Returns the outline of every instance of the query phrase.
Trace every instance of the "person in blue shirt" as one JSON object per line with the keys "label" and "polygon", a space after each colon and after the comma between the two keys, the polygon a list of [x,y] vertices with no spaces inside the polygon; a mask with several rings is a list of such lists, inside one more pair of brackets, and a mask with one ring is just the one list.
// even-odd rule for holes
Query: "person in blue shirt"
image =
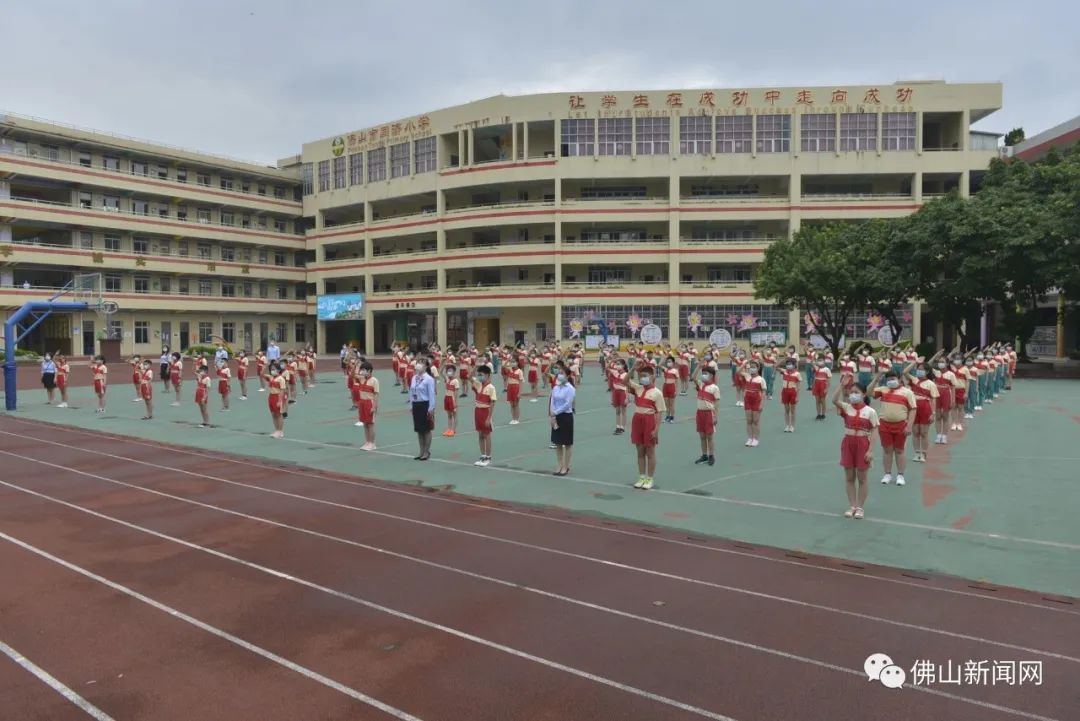
{"label": "person in blue shirt", "polygon": [[429,459],[434,422],[435,404],[435,378],[430,374],[428,362],[419,357],[415,362],[411,381],[408,390],[412,413],[414,429],[418,436],[419,448],[419,454],[413,459],[424,461]]}
{"label": "person in blue shirt", "polygon": [[567,476],[570,470],[574,431],[574,414],[576,390],[565,368],[561,366],[557,371],[555,384],[551,391],[549,402],[549,416],[551,427],[551,443],[555,446],[558,468],[552,475]]}
{"label": "person in blue shirt", "polygon": [[280,349],[274,340],[270,340],[266,353],[266,357],[268,361],[275,361],[280,359],[281,355]]}
{"label": "person in blue shirt", "polygon": [[47,403],[51,405],[54,400],[57,368],[52,358],[52,354],[46,353],[41,363],[41,381],[47,392],[48,398]]}

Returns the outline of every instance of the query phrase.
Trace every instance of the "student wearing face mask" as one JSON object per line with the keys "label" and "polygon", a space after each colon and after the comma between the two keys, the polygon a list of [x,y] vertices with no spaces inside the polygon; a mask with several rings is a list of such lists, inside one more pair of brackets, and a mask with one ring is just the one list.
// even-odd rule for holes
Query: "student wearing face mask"
{"label": "student wearing face mask", "polygon": [[612,382],[611,403],[615,411],[615,426],[614,435],[620,435],[625,432],[627,403],[628,399],[627,393],[629,386],[629,374],[627,362],[623,359],[616,359],[611,370],[610,377]]}
{"label": "student wearing face mask", "polygon": [[938,396],[935,405],[935,424],[937,433],[935,443],[943,445],[947,443],[948,426],[954,402],[954,393],[956,381],[956,376],[949,368],[943,351],[938,353],[934,358],[935,380],[938,390]]}
{"label": "student wearing face mask", "polygon": [[430,457],[431,442],[434,426],[434,421],[436,398],[435,379],[428,371],[428,365],[422,360],[418,360],[413,363],[412,374],[407,390],[412,414],[414,431],[417,435],[419,448],[418,454],[413,460],[427,461]]}
{"label": "student wearing face mask", "polygon": [[691,369],[691,356],[686,346],[682,345],[678,347],[677,366],[678,376],[680,388],[678,393],[685,396],[688,392]]}
{"label": "student wearing face mask", "polygon": [[551,427],[551,444],[555,446],[558,469],[552,475],[565,477],[570,471],[574,433],[574,417],[576,390],[564,368],[560,368],[555,377],[555,384],[552,388],[549,400],[549,416]]}
{"label": "student wearing face mask", "polygon": [[[271,434],[271,438],[280,439],[284,437],[284,422],[288,400],[288,382],[284,376],[282,367],[283,363],[279,360],[269,362],[268,367],[267,383],[269,390],[268,403],[270,412],[275,430]],[[206,374],[206,368],[201,371]]]}
{"label": "student wearing face mask", "polygon": [[505,384],[506,400],[510,408],[511,418],[508,425],[516,425],[520,424],[520,392],[523,381],[523,372],[518,363],[517,356],[511,358],[505,366]]}
{"label": "student wearing face mask", "polygon": [[664,420],[667,423],[673,423],[675,419],[676,396],[679,378],[675,358],[671,356],[667,356],[664,362],[662,392],[667,410]]}
{"label": "student wearing face mask", "polygon": [[917,403],[915,395],[912,390],[901,385],[899,375],[890,368],[884,375],[884,385],[880,385],[876,382],[882,377],[880,373],[873,377],[871,385],[873,396],[881,399],[880,421],[879,425],[881,446],[883,451],[884,475],[881,480],[882,485],[894,482],[892,472],[894,458],[897,470],[895,481],[897,486],[905,485],[906,458],[905,453],[906,439],[912,433],[917,413]]}
{"label": "student wearing face mask", "polygon": [[141,390],[142,368],[142,358],[136,353],[129,362],[132,374],[132,383],[135,395],[132,402],[142,402]]}
{"label": "student wearing face mask", "polygon": [[828,366],[825,358],[819,355],[815,358],[813,368],[813,380],[812,393],[815,399],[816,413],[815,420],[824,420],[826,416],[826,400],[832,375],[832,371]]}
{"label": "student wearing face mask", "polygon": [[978,397],[978,375],[975,366],[974,355],[974,351],[967,353],[963,360],[966,385],[963,419],[974,419],[974,413]]}
{"label": "student wearing face mask", "polygon": [[849,390],[846,402],[841,400],[841,395],[845,390],[839,385],[833,395],[832,401],[844,421],[845,432],[840,449],[840,465],[844,468],[846,489],[849,508],[843,515],[847,518],[862,519],[869,488],[867,481],[867,473],[872,463],[872,442],[879,423],[876,411],[866,403],[866,387],[857,383]]}
{"label": "student wearing face mask", "polygon": [[196,389],[194,399],[195,404],[199,408],[202,421],[200,425],[201,429],[210,427],[210,421],[208,409],[209,390],[212,382],[210,377],[205,369],[196,369]]}
{"label": "student wearing face mask", "polygon": [[659,417],[666,412],[665,402],[661,391],[654,386],[653,368],[643,365],[637,370],[638,378],[636,382],[630,377],[627,382],[634,399],[634,413],[631,425],[631,442],[636,447],[639,477],[633,488],[648,490],[653,488],[656,465],[655,448],[658,443]]}
{"label": "student wearing face mask", "polygon": [[140,370],[140,384],[139,388],[141,397],[145,404],[146,410],[146,414],[141,420],[151,420],[153,417],[153,389],[154,377],[152,367],[152,363],[150,359],[146,359],[142,363]]}
{"label": "student wearing face mask", "polygon": [[962,422],[966,400],[966,392],[968,379],[963,357],[959,355],[953,355],[950,360],[951,370],[954,376],[953,385],[953,405],[951,409],[949,430],[954,431],[964,431]]}
{"label": "student wearing face mask", "polygon": [[760,422],[763,400],[767,387],[766,382],[760,373],[760,364],[756,361],[750,361],[745,367],[743,374],[743,399],[748,439],[745,445],[749,447],[758,447],[760,440]]}
{"label": "student wearing face mask", "polygon": [[800,386],[802,379],[801,374],[798,370],[797,359],[789,356],[785,361],[782,373],[781,402],[784,409],[784,417],[785,423],[784,432],[795,433],[796,413]]}
{"label": "student wearing face mask", "polygon": [[974,410],[979,412],[983,411],[983,402],[989,403],[993,401],[988,398],[988,379],[989,369],[984,350],[979,350],[975,357],[975,365],[977,376],[977,397]]}
{"label": "student wearing face mask", "polygon": [[480,467],[486,467],[490,465],[492,458],[492,439],[494,406],[497,401],[497,392],[494,385],[490,382],[491,376],[491,367],[485,364],[478,367],[471,383],[475,395],[474,426],[478,434],[480,454],[479,459],[473,464]]}
{"label": "student wearing face mask", "polygon": [[713,368],[702,368],[698,378],[694,381],[697,393],[696,429],[699,436],[702,454],[694,463],[701,464],[706,463],[711,466],[715,464],[715,431],[721,393],[719,386],[715,382],[715,374]]}
{"label": "student wearing face mask", "polygon": [[93,377],[94,391],[98,401],[98,407],[94,412],[104,414],[106,405],[107,379],[108,370],[104,356],[98,354],[94,359],[91,369]]}
{"label": "student wearing face mask", "polygon": [[735,390],[736,398],[735,406],[740,407],[744,407],[744,402],[743,398],[746,376],[744,372],[747,362],[745,354],[742,350],[734,349],[731,355],[731,364],[732,384]]}
{"label": "student wearing face mask", "polygon": [[915,365],[913,375],[911,364],[906,367],[904,374],[908,380],[908,384],[916,398],[916,415],[913,428],[913,462],[925,462],[928,450],[928,441],[929,429],[933,421],[934,406],[938,395],[938,388],[934,380],[934,374],[928,363],[923,362]]}
{"label": "student wearing face mask", "polygon": [[163,391],[168,394],[170,379],[170,350],[168,346],[163,346],[161,355],[159,358],[159,377],[163,384]]}
{"label": "student wearing face mask", "polygon": [[59,354],[53,357],[57,367],[56,382],[57,387],[60,391],[61,397],[61,401],[57,407],[60,408],[68,408],[68,380],[70,373],[70,365],[65,355]]}
{"label": "student wearing face mask", "polygon": [[868,388],[872,387],[871,380],[874,374],[875,368],[875,360],[871,354],[871,350],[868,345],[864,345],[858,354],[856,362],[857,370],[857,381]]}
{"label": "student wearing face mask", "polygon": [[764,351],[761,360],[762,375],[766,384],[766,400],[772,400],[776,373],[776,368],[779,361],[779,355],[777,346],[771,346]]}
{"label": "student wearing face mask", "polygon": [[375,450],[375,419],[378,409],[380,389],[378,379],[374,377],[373,367],[370,362],[364,361],[357,365],[354,386],[358,415],[358,423],[364,428],[365,442],[360,449],[366,451]]}
{"label": "student wearing face mask", "polygon": [[51,354],[46,353],[41,363],[41,382],[47,393],[47,404],[52,404],[55,395],[57,368]]}

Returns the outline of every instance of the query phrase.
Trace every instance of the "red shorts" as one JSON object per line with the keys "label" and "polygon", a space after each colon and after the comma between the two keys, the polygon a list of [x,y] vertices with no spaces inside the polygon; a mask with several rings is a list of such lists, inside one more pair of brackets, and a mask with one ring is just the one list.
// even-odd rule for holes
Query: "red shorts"
{"label": "red shorts", "polygon": [[276,415],[282,413],[282,396],[279,394],[274,394],[269,396],[269,408],[271,413]]}
{"label": "red shorts", "polygon": [[617,408],[626,407],[626,390],[616,389],[612,391],[612,406]]}
{"label": "red shorts", "polygon": [[870,447],[869,438],[864,436],[849,435],[845,435],[841,443],[840,456],[840,465],[845,468],[851,468],[864,470],[869,468],[869,464],[866,460],[866,454]]}
{"label": "red shorts", "polygon": [[906,421],[888,422],[890,421],[880,421],[879,426],[880,439],[882,448],[894,448],[898,451],[903,451],[906,444]]}
{"label": "red shorts", "polygon": [[955,389],[955,401],[957,406],[963,405],[966,400],[966,389]]}
{"label": "red shorts", "polygon": [[790,387],[782,388],[781,395],[781,401],[783,405],[796,405],[798,401],[798,388]]}
{"label": "red shorts", "polygon": [[489,433],[488,423],[491,417],[491,409],[476,407],[474,410],[474,420],[475,430],[480,433]]}
{"label": "red shorts", "polygon": [[134,375],[132,378],[132,383],[137,386],[142,384],[141,383],[141,377],[138,375]]}
{"label": "red shorts", "polygon": [[915,423],[919,425],[926,425],[932,422],[932,405],[930,399],[917,398]]}
{"label": "red shorts", "polygon": [[739,373],[734,376],[734,387],[740,389],[745,388],[745,380],[742,374]]}
{"label": "red shorts", "polygon": [[152,387],[149,385],[142,385],[140,391],[141,389],[141,397],[145,400],[152,400]]}
{"label": "red shorts", "polygon": [[653,434],[657,427],[657,416],[641,413],[635,413],[632,418],[631,431],[631,444],[649,447],[654,446],[658,444],[658,434],[655,438]]}
{"label": "red shorts", "polygon": [[237,376],[238,380],[242,380],[240,381],[246,380],[246,378],[247,374],[246,369],[238,369]]}
{"label": "red shorts", "polygon": [[674,399],[677,394],[677,388],[675,383],[664,383],[662,387],[662,396],[666,399]]}
{"label": "red shorts", "polygon": [[678,375],[680,380],[689,380],[690,370],[688,365],[678,365]]}
{"label": "red shorts", "polygon": [[940,411],[946,412],[950,410],[952,405],[952,399],[950,395],[946,393],[939,396],[937,400],[937,409]]}
{"label": "red shorts", "polygon": [[537,370],[531,369],[528,373],[528,381],[530,384],[534,384],[538,382],[539,378]]}
{"label": "red shorts", "polygon": [[450,411],[457,411],[457,399],[455,395],[448,392],[444,397],[444,410],[449,412]]}
{"label": "red shorts", "polygon": [[759,391],[758,393],[749,393],[744,396],[744,408],[748,411],[761,411],[762,407],[762,395]]}
{"label": "red shorts", "polygon": [[181,384],[181,379],[180,375],[176,374],[170,374],[170,382],[174,387],[179,388]]}
{"label": "red shorts", "polygon": [[298,372],[300,377],[302,378],[306,378],[307,376],[307,370],[305,369],[299,369]]}
{"label": "red shorts", "polygon": [[360,401],[360,391],[357,386],[353,386],[350,390],[350,393],[353,404],[358,406]]}
{"label": "red shorts", "polygon": [[219,394],[224,395],[228,394],[230,391],[229,381],[225,380],[219,380],[218,389]]}
{"label": "red shorts", "polygon": [[58,388],[62,391],[67,388],[67,377],[58,375],[56,378],[56,384]]}
{"label": "red shorts", "polygon": [[459,370],[459,379],[463,381],[467,381],[469,377],[469,371],[463,368]]}
{"label": "red shorts", "polygon": [[819,380],[815,379],[813,384],[812,391],[813,395],[817,398],[822,398],[826,397],[828,390],[828,381],[824,380]]}
{"label": "red shorts", "polygon": [[196,404],[200,405],[204,404],[208,402],[208,393],[205,388],[201,387],[197,388],[194,399]]}
{"label": "red shorts", "polygon": [[99,395],[105,393],[105,385],[104,381],[98,380],[94,380],[94,388],[95,394]]}
{"label": "red shorts", "polygon": [[506,392],[508,402],[517,402],[520,398],[520,383],[508,384]]}
{"label": "red shorts", "polygon": [[358,403],[358,412],[359,420],[367,425],[374,424],[374,404],[372,400],[368,399],[360,399]]}
{"label": "red shorts", "polygon": [[713,435],[715,429],[714,422],[715,416],[713,411],[703,410],[698,409],[696,413],[696,429],[699,434]]}

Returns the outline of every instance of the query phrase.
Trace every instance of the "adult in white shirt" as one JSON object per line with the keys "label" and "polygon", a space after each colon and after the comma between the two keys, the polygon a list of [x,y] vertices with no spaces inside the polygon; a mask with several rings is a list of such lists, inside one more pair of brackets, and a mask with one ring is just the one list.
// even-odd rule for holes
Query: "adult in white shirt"
{"label": "adult in white shirt", "polygon": [[269,343],[267,350],[266,355],[268,361],[275,361],[279,360],[281,356],[281,352],[275,341],[271,340]]}

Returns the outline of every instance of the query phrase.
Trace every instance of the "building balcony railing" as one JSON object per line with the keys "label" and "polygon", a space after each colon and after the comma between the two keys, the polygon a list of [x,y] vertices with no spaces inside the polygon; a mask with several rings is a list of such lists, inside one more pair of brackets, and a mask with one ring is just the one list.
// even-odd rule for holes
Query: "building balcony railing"
{"label": "building balcony railing", "polygon": [[790,197],[786,195],[731,194],[731,195],[697,196],[684,196],[680,198],[680,203],[688,205],[711,205],[758,204],[783,205],[790,203]]}
{"label": "building balcony railing", "polygon": [[173,260],[186,263],[197,263],[218,264],[227,268],[235,267],[241,270],[245,267],[260,272],[268,271],[302,273],[306,271],[306,267],[273,262],[263,262],[247,259],[238,254],[232,259],[217,258],[194,253],[185,253],[176,248],[166,251],[154,250],[83,248],[68,244],[44,242],[32,239],[14,239],[12,245],[32,252],[36,249],[51,252],[58,252],[67,256],[84,256],[98,254],[107,262],[114,254],[128,260],[132,257],[162,260],[166,261]]}
{"label": "building balcony railing", "polygon": [[623,290],[636,287],[641,286],[653,289],[662,288],[668,288],[669,282],[665,279],[659,280],[636,280],[614,281],[599,282],[579,281],[564,281],[561,287],[565,290]]}
{"label": "building balcony railing", "polygon": [[457,293],[465,294],[480,293],[543,291],[554,292],[555,286],[554,282],[548,283],[534,283],[520,282],[518,283],[480,284],[472,283],[448,285],[445,292],[450,294]]}
{"label": "building balcony railing", "polygon": [[471,205],[455,208],[447,208],[443,216],[450,217],[477,212],[496,211],[519,208],[523,209],[532,208],[554,208],[555,204],[553,200],[519,201],[518,200],[487,204],[481,204]]}
{"label": "building balcony railing", "polygon": [[690,289],[719,289],[742,290],[750,289],[754,286],[752,280],[713,281],[709,280],[696,280],[689,282],[682,282],[679,287],[683,290]]}
{"label": "building balcony railing", "polygon": [[404,295],[435,295],[439,292],[437,287],[405,288],[392,287],[389,289],[376,289],[369,294],[374,297],[388,297]]}
{"label": "building balcony railing", "polygon": [[714,238],[683,238],[679,241],[681,246],[705,247],[716,246],[722,246],[726,248],[735,247],[756,247],[770,243],[784,236],[776,235],[757,236],[741,237],[736,239]]}
{"label": "building balcony railing", "polygon": [[913,196],[909,193],[880,193],[876,194],[856,193],[816,193],[812,194],[804,194],[800,200],[805,203],[826,202],[879,202],[914,201]]}
{"label": "building balcony railing", "polygon": [[625,196],[627,197],[565,198],[562,205],[579,206],[594,204],[602,204],[606,203],[616,205],[651,207],[666,207],[669,203],[669,198],[665,196],[653,196],[639,197]]}
{"label": "building balcony railing", "polygon": [[[425,218],[430,218],[436,215],[435,209],[426,210],[413,210],[387,215],[381,215],[377,218],[373,218],[367,225],[374,227],[412,219]],[[363,220],[356,223],[352,223],[347,225],[363,224]]]}
{"label": "building balcony railing", "polygon": [[[133,288],[123,288],[119,290],[103,289],[101,294],[104,299],[120,297],[128,299],[127,305],[131,306],[131,300],[145,297],[148,300],[158,300],[183,299],[187,301],[214,302],[220,307],[220,300],[225,299],[231,302],[270,303],[284,305],[293,304],[304,305],[307,298],[279,298],[275,296],[245,295],[239,292],[229,295],[218,292],[207,294],[189,291],[185,293],[175,289],[163,291],[159,289],[137,290]],[[5,299],[12,294],[19,295],[24,294],[30,298],[51,297],[70,287],[50,285],[27,285],[16,283],[12,285],[0,287],[0,305],[9,304]]]}
{"label": "building balcony railing", "polygon": [[629,240],[607,240],[583,239],[574,237],[564,239],[564,244],[575,247],[614,247],[612,248],[625,247],[647,246],[660,247],[666,246],[670,243],[668,238],[648,238]]}

